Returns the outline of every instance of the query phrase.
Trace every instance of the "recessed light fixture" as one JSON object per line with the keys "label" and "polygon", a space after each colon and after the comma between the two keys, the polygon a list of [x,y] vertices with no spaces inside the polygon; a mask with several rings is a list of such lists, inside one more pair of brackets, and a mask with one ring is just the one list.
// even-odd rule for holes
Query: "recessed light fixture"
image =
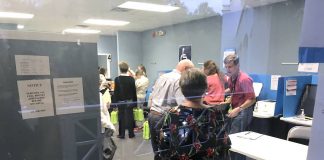
{"label": "recessed light fixture", "polygon": [[17,29],[24,29],[24,25],[18,24],[17,27]]}
{"label": "recessed light fixture", "polygon": [[34,16],[35,15],[26,13],[10,12],[0,12],[0,18],[9,18],[24,19],[30,19],[34,17]]}
{"label": "recessed light fixture", "polygon": [[116,20],[100,19],[88,19],[84,21],[84,23],[89,24],[99,25],[112,26],[123,26],[128,24],[131,22],[125,21]]}
{"label": "recessed light fixture", "polygon": [[170,12],[179,9],[179,7],[171,6],[167,5],[163,5],[148,3],[138,2],[128,1],[118,6],[119,8],[123,8],[139,10],[147,11],[158,12]]}
{"label": "recessed light fixture", "polygon": [[63,30],[63,34],[67,33],[82,34],[96,34],[101,32],[102,31],[98,30],[84,29],[76,28],[70,28]]}

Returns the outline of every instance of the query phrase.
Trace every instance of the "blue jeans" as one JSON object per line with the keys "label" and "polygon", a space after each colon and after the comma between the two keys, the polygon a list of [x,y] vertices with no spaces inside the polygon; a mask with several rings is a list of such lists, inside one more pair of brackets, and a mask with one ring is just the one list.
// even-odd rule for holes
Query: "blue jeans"
{"label": "blue jeans", "polygon": [[253,106],[252,106],[243,110],[235,117],[231,119],[231,125],[230,134],[246,131],[248,128],[248,127],[252,120],[253,116]]}

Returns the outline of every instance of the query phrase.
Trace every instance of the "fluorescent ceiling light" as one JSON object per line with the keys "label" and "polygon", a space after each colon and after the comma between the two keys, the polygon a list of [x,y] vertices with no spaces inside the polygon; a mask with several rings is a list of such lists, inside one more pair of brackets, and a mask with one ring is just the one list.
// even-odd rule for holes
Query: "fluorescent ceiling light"
{"label": "fluorescent ceiling light", "polygon": [[147,11],[160,12],[170,12],[179,9],[179,7],[176,7],[167,5],[163,5],[148,3],[138,2],[128,1],[118,6],[119,8],[123,8],[139,10]]}
{"label": "fluorescent ceiling light", "polygon": [[25,19],[30,19],[34,17],[34,16],[35,15],[26,13],[10,12],[0,12],[0,18],[10,18]]}
{"label": "fluorescent ceiling light", "polygon": [[22,25],[18,24],[17,27],[17,29],[24,29],[24,25]]}
{"label": "fluorescent ceiling light", "polygon": [[64,30],[63,29],[63,34],[65,33],[69,33],[84,34],[96,34],[102,32],[99,30],[83,29],[73,28],[69,28]]}
{"label": "fluorescent ceiling light", "polygon": [[125,21],[116,20],[96,19],[88,19],[84,21],[84,23],[98,25],[114,26],[123,26],[128,24],[131,22]]}

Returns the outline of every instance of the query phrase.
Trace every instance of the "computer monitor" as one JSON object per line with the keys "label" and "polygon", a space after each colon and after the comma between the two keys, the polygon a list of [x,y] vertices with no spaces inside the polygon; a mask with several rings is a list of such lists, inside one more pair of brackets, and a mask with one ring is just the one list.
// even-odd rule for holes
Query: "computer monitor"
{"label": "computer monitor", "polygon": [[301,109],[304,109],[304,112],[305,116],[309,117],[313,117],[313,113],[314,109],[316,95],[317,85],[311,84],[307,84],[302,95],[298,112],[298,116],[301,112],[300,108]]}

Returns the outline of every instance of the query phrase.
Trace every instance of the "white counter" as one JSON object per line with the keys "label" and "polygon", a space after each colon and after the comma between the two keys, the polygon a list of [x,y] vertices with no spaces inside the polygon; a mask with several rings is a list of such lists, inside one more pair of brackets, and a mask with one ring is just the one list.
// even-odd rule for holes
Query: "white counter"
{"label": "white counter", "polygon": [[290,123],[298,125],[311,126],[312,126],[312,120],[303,119],[296,117],[281,117],[280,120]]}
{"label": "white counter", "polygon": [[229,135],[232,143],[231,151],[239,153],[247,156],[254,159],[261,160],[306,160],[308,150],[308,146],[277,138],[248,131],[244,132],[233,134]]}

